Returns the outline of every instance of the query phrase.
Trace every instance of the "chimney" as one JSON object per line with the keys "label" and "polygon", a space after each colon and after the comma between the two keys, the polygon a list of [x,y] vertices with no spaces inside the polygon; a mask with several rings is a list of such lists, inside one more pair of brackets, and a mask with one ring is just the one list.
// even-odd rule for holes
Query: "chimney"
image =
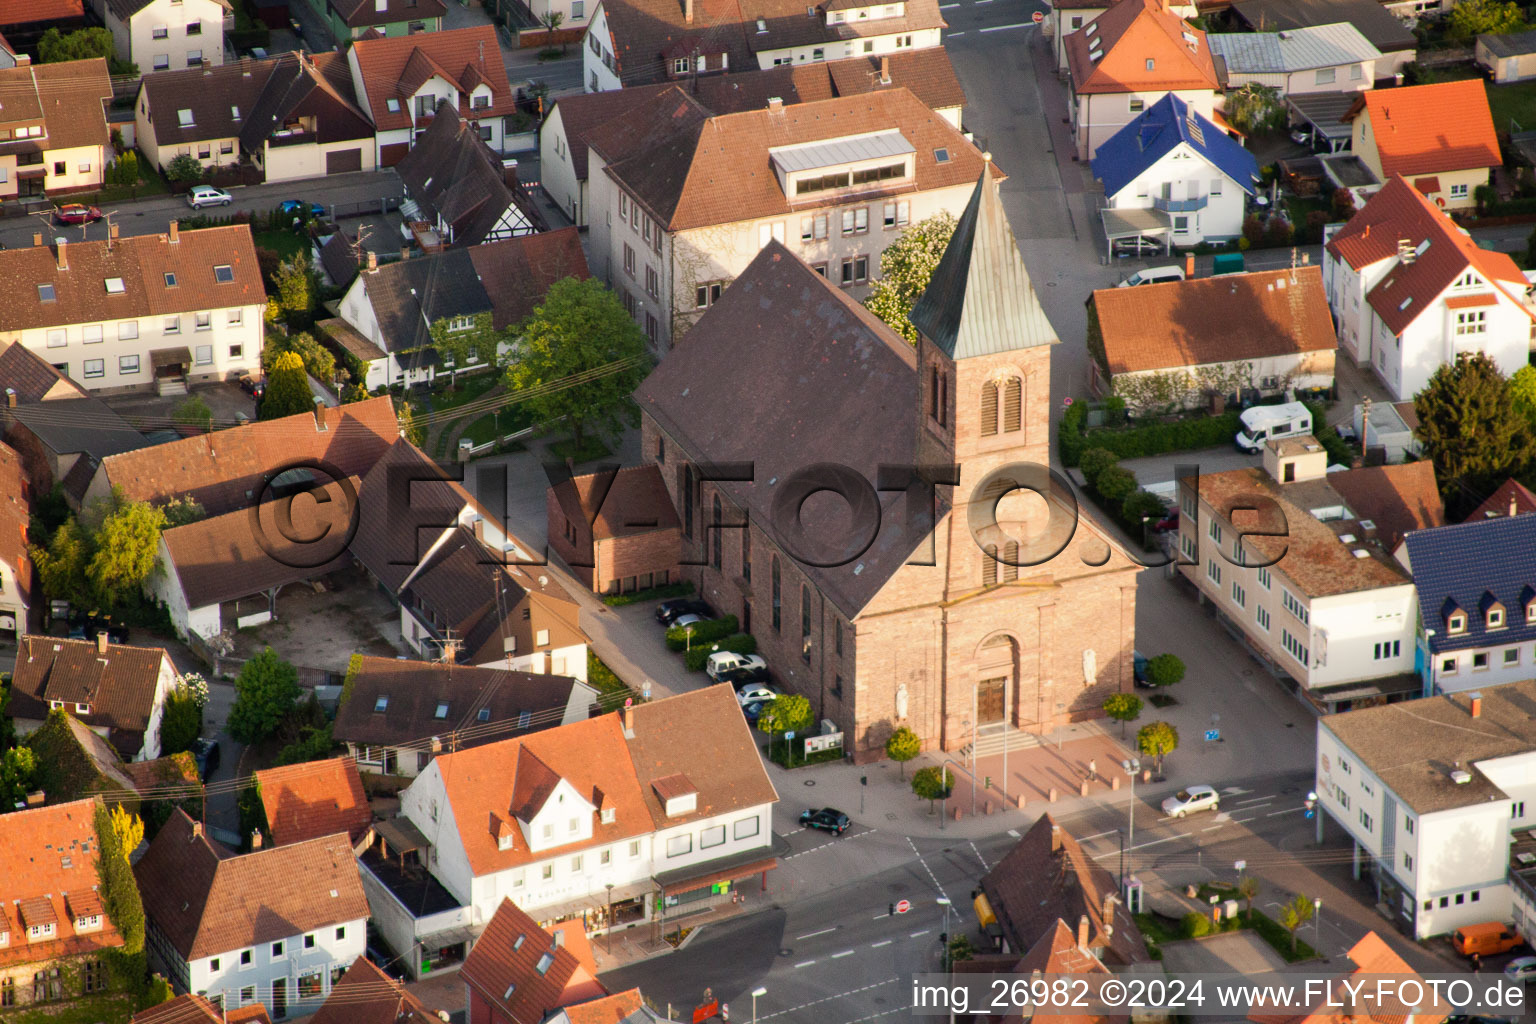
{"label": "chimney", "polygon": [[633,732],[632,704],[626,702],[621,713],[621,719],[622,727],[626,737],[631,736]]}
{"label": "chimney", "polygon": [[1090,922],[1088,916],[1085,914],[1080,916],[1077,926],[1077,944],[1080,949],[1087,949],[1089,944],[1089,938]]}
{"label": "chimney", "polygon": [[33,247],[43,247],[44,237],[42,233],[34,233],[33,238]]}
{"label": "chimney", "polygon": [[1518,513],[1518,503],[1516,493],[1511,493],[1509,507],[1509,516],[1514,518]]}
{"label": "chimney", "polygon": [[192,836],[194,839],[203,837],[203,823],[200,821],[192,821]]}
{"label": "chimney", "polygon": [[259,829],[253,829],[251,833],[250,840],[251,849],[254,851],[262,849],[263,838]]}
{"label": "chimney", "polygon": [[1477,719],[1481,717],[1482,707],[1482,693],[1474,691],[1468,695],[1470,700],[1469,714],[1471,718]]}
{"label": "chimney", "polygon": [[109,642],[109,637],[106,631],[98,631],[96,635],[96,647],[99,654],[106,654]]}
{"label": "chimney", "polygon": [[1194,279],[1195,275],[1195,256],[1191,253],[1186,256],[1185,275],[1187,279]]}
{"label": "chimney", "polygon": [[768,110],[773,113],[781,113],[783,108],[783,101],[781,97],[770,97],[768,100]]}
{"label": "chimney", "polygon": [[476,541],[484,543],[484,521],[480,518],[476,518],[472,525],[472,532]]}
{"label": "chimney", "polygon": [[1053,822],[1051,829],[1051,846],[1052,852],[1059,852],[1062,848],[1062,835],[1060,827]]}
{"label": "chimney", "polygon": [[400,257],[402,261],[408,260],[410,257],[410,250],[409,246],[405,246],[403,245],[400,250]]}
{"label": "chimney", "polygon": [[68,271],[67,250],[67,239],[62,236],[54,238],[57,262],[57,268],[61,271]]}
{"label": "chimney", "polygon": [[694,0],[684,0],[684,7],[685,23],[692,24],[694,20]]}
{"label": "chimney", "polygon": [[889,58],[888,56],[882,56],[880,64],[880,81],[882,85],[889,85],[891,81]]}
{"label": "chimney", "polygon": [[6,406],[14,409],[17,405],[17,394],[14,388],[7,387],[5,392],[6,396]]}
{"label": "chimney", "polygon": [[1106,924],[1111,924],[1114,919],[1114,914],[1116,898],[1113,893],[1105,893],[1102,902],[1102,917]]}
{"label": "chimney", "polygon": [[179,225],[177,220],[173,219],[169,221],[167,231],[168,240],[170,244],[179,244]]}
{"label": "chimney", "polygon": [[367,251],[365,259],[365,265],[368,273],[376,273],[378,267],[377,254],[372,251]]}
{"label": "chimney", "polygon": [[314,414],[317,432],[324,432],[327,428],[325,416],[326,407],[323,399],[318,396],[314,396]]}

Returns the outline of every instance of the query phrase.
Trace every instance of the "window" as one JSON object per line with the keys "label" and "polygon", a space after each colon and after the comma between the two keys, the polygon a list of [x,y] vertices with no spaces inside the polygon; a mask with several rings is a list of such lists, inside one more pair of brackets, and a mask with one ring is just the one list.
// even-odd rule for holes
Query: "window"
{"label": "window", "polygon": [[703,829],[700,838],[700,847],[705,849],[724,844],[726,840],[726,830],[724,824]]}
{"label": "window", "polygon": [[536,631],[535,640],[536,646],[542,647],[548,645],[550,641],[549,632],[546,628]]}
{"label": "window", "polygon": [[186,36],[197,36],[201,35],[201,21],[195,21],[186,25]]}
{"label": "window", "polygon": [[1515,819],[1523,818],[1525,814],[1525,801],[1517,801],[1511,803],[1511,817]]}
{"label": "window", "polygon": [[239,963],[242,968],[252,966],[253,964],[253,949],[245,949],[239,955]]}
{"label": "window", "polygon": [[195,326],[195,330],[200,331],[204,331],[211,330],[211,322],[212,316],[211,312],[194,313]]}
{"label": "window", "polygon": [[168,27],[165,25],[155,25],[152,29],[152,39],[164,39],[168,38]]}
{"label": "window", "polygon": [[1478,334],[1484,333],[1486,328],[1485,311],[1480,310],[1457,313],[1455,333],[1459,336]]}
{"label": "window", "polygon": [[723,290],[723,284],[719,282],[696,286],[696,309],[702,309],[707,308],[719,300]]}
{"label": "window", "polygon": [[641,851],[641,843],[638,840],[629,842],[628,854],[631,859],[639,858]]}
{"label": "window", "polygon": [[1325,85],[1335,83],[1336,69],[1332,68],[1321,68],[1316,70],[1315,75],[1315,85]]}
{"label": "window", "polygon": [[1454,199],[1467,197],[1469,193],[1469,184],[1461,183],[1463,184],[1451,184],[1449,191],[1450,197]]}
{"label": "window", "polygon": [[1231,585],[1232,600],[1240,607],[1246,607],[1246,595],[1244,590],[1235,579]]}
{"label": "window", "polygon": [[781,629],[781,584],[779,560],[775,554],[771,560],[771,584],[772,626],[776,634]]}
{"label": "window", "polygon": [[1133,98],[1129,100],[1129,113],[1141,113],[1144,109],[1144,100],[1137,98]]}
{"label": "window", "polygon": [[374,713],[380,713],[386,711],[389,703],[389,695],[381,695],[376,698],[374,709]]}
{"label": "window", "polygon": [[271,957],[274,959],[281,959],[285,957],[284,944],[283,940],[271,943]]}
{"label": "window", "polygon": [[1151,58],[1146,58],[1146,71],[1150,72],[1155,70],[1155,60]]}
{"label": "window", "polygon": [[669,838],[666,847],[668,858],[686,855],[692,852],[692,837],[690,833]]}
{"label": "window", "polygon": [[169,70],[169,58],[168,54],[156,54],[153,58],[153,69],[157,71]]}
{"label": "window", "polygon": [[677,75],[683,75],[688,73],[690,66],[688,58],[677,58],[673,60],[673,73]]}
{"label": "window", "polygon": [[214,270],[216,283],[233,283],[234,277],[231,265],[215,265]]}
{"label": "window", "polygon": [[84,361],[84,378],[89,379],[100,378],[104,377],[104,359],[88,359]]}
{"label": "window", "polygon": [[137,355],[125,355],[119,357],[119,375],[126,375],[137,374],[140,369],[140,357]]}
{"label": "window", "polygon": [[1307,647],[1287,630],[1282,629],[1282,635],[1283,645],[1287,652],[1305,667],[1309,665]]}
{"label": "window", "polygon": [[47,348],[54,348],[65,347],[67,344],[67,333],[65,329],[51,329],[47,331]]}
{"label": "window", "polygon": [[626,274],[632,278],[635,276],[635,252],[626,242],[622,247],[622,253],[623,267]]}
{"label": "window", "polygon": [[297,980],[298,994],[301,999],[318,997],[323,994],[323,982],[321,970],[315,969],[300,974]]}
{"label": "window", "polygon": [[163,334],[179,334],[180,330],[180,316],[171,316],[164,319],[162,330]]}
{"label": "window", "polygon": [[573,873],[580,873],[583,869],[583,858],[580,854],[571,858],[571,869]]}
{"label": "window", "polygon": [[229,140],[220,141],[219,148],[220,155],[232,155],[234,151],[234,143]]}
{"label": "window", "polygon": [[836,655],[841,656],[843,652],[843,633],[842,624],[840,619],[834,619],[834,647]]}
{"label": "window", "polygon": [[211,144],[199,144],[198,149],[198,158],[202,160],[207,160],[211,158],[212,153],[211,148]]}
{"label": "window", "polygon": [[580,820],[577,818],[568,819],[568,834],[573,835],[577,834],[580,830]]}
{"label": "window", "polygon": [[828,236],[828,216],[825,212],[817,215],[802,217],[802,242],[825,240]]}
{"label": "window", "polygon": [[1458,612],[1451,615],[1448,619],[1448,631],[1453,634],[1458,634],[1464,632],[1466,627],[1466,616],[1462,613]]}
{"label": "window", "polygon": [[1260,567],[1257,571],[1257,578],[1260,585],[1266,590],[1271,590],[1272,577],[1268,568],[1264,567]]}
{"label": "window", "polygon": [[653,299],[659,299],[659,276],[656,270],[652,266],[647,266],[645,270],[645,285],[647,294]]}
{"label": "window", "polygon": [[313,933],[303,935],[303,949],[314,949],[316,945],[316,935]]}
{"label": "window", "polygon": [[209,960],[209,969],[211,973],[215,973],[219,972],[221,964],[221,959],[216,957]]}
{"label": "window", "polygon": [[1440,664],[1440,671],[1441,675],[1453,675],[1457,673],[1458,669],[1458,659],[1455,656],[1443,658]]}
{"label": "window", "polygon": [[1520,648],[1510,648],[1504,650],[1502,654],[1502,663],[1505,667],[1518,665],[1520,661]]}
{"label": "window", "polygon": [[574,22],[584,19],[584,0],[573,0],[571,7],[571,18]]}
{"label": "window", "polygon": [[845,210],[842,214],[842,233],[845,237],[850,235],[866,233],[868,229],[868,206]]}
{"label": "window", "polygon": [[1271,622],[1269,612],[1264,607],[1256,607],[1256,621],[1260,628],[1267,632],[1269,631]]}
{"label": "window", "polygon": [[1221,524],[1213,520],[1208,523],[1208,536],[1218,544],[1222,543],[1223,535]]}
{"label": "window", "polygon": [[867,279],[868,256],[863,256],[843,259],[841,266],[841,284],[845,286],[864,283]]}
{"label": "window", "polygon": [[446,720],[449,708],[449,701],[438,701],[435,708],[434,714],[434,718],[438,720]]}
{"label": "window", "polygon": [[1309,618],[1308,609],[1287,589],[1282,586],[1282,602],[1285,608],[1304,625],[1309,625]]}
{"label": "window", "polygon": [[1405,851],[1404,856],[1404,866],[1405,870],[1412,871],[1413,869],[1413,856]]}
{"label": "window", "polygon": [[759,248],[766,246],[771,239],[783,243],[785,236],[785,226],[783,221],[774,223],[767,223],[759,225]]}
{"label": "window", "polygon": [[541,880],[548,881],[553,878],[553,864],[543,864],[541,871]]}
{"label": "window", "polygon": [[1505,616],[1502,606],[1494,606],[1489,608],[1486,614],[1486,628],[1491,629],[1502,629],[1505,625]]}
{"label": "window", "polygon": [[11,1007],[17,1005],[16,998],[16,990],[14,978],[8,977],[0,981],[0,1006],[7,1007]]}
{"label": "window", "polygon": [[228,325],[239,325],[243,324],[243,310],[239,309],[232,309],[227,312],[226,319]]}
{"label": "window", "polygon": [[1384,660],[1396,658],[1400,655],[1400,641],[1388,641],[1374,643],[1373,656],[1374,660]]}
{"label": "window", "polygon": [[1488,656],[1486,652],[1474,652],[1472,656],[1472,667],[1474,671],[1485,670],[1488,668]]}
{"label": "window", "polygon": [[1223,178],[1214,178],[1210,180],[1209,194],[1212,198],[1222,195],[1223,185]]}
{"label": "window", "polygon": [[187,64],[189,67],[201,64],[202,60],[202,51],[200,50],[188,50],[186,53]]}
{"label": "window", "polygon": [[908,226],[910,215],[910,204],[908,200],[884,203],[883,224],[885,229],[900,228]]}
{"label": "window", "polygon": [[802,638],[802,659],[809,664],[811,647],[811,605],[810,592],[808,586],[802,584],[800,593]]}
{"label": "window", "polygon": [[1209,579],[1219,586],[1221,582],[1222,570],[1216,559],[1212,558],[1207,561],[1207,574]]}
{"label": "window", "polygon": [[54,285],[50,283],[37,284],[38,297],[40,302],[50,303],[55,301],[55,292]]}

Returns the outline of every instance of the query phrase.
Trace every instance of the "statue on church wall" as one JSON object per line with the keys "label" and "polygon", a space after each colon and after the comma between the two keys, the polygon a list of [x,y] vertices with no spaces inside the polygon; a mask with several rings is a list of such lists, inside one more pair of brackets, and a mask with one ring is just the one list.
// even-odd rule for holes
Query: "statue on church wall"
{"label": "statue on church wall", "polygon": [[907,684],[903,683],[897,687],[895,695],[895,716],[898,721],[906,720],[908,713],[908,700],[909,696]]}
{"label": "statue on church wall", "polygon": [[1083,651],[1082,658],[1084,685],[1091,686],[1096,683],[1097,671],[1096,654],[1094,650],[1090,648]]}

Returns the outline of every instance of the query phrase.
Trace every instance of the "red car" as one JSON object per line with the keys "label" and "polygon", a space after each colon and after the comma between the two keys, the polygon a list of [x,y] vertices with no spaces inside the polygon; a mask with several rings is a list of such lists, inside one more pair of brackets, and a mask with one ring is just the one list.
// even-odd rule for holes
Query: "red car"
{"label": "red car", "polygon": [[102,214],[98,207],[79,204],[68,204],[57,209],[55,216],[59,224],[74,225],[94,223],[102,218]]}

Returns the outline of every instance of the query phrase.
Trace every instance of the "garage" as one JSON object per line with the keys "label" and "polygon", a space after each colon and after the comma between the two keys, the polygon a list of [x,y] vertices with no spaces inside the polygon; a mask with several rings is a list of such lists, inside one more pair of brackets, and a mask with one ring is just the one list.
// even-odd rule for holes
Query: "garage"
{"label": "garage", "polygon": [[410,142],[401,142],[399,143],[387,144],[380,147],[379,162],[381,167],[393,166],[403,159],[410,147]]}
{"label": "garage", "polygon": [[326,174],[335,174],[362,170],[362,155],[360,147],[355,149],[326,152]]}

